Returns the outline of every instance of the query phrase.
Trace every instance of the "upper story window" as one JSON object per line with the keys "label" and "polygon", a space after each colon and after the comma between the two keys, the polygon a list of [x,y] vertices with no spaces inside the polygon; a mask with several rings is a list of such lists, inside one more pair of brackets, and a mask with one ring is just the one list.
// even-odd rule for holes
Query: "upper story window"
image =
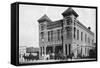
{"label": "upper story window", "polygon": [[88,36],[88,43],[90,43],[90,38]]}
{"label": "upper story window", "polygon": [[87,34],[85,34],[85,43],[87,40]]}
{"label": "upper story window", "polygon": [[41,32],[41,39],[44,39],[44,32]]}
{"label": "upper story window", "polygon": [[50,31],[48,31],[48,41],[50,41]]}
{"label": "upper story window", "polygon": [[77,40],[79,40],[79,30],[77,30]]}
{"label": "upper story window", "polygon": [[60,40],[60,30],[57,30],[57,40]]}
{"label": "upper story window", "polygon": [[53,41],[53,31],[48,31],[48,41]]}
{"label": "upper story window", "polygon": [[40,26],[41,30],[44,30],[45,25],[43,24],[41,24],[41,28]]}
{"label": "upper story window", "polygon": [[74,40],[76,36],[75,32],[76,34],[76,28],[74,26]]}
{"label": "upper story window", "polygon": [[76,16],[74,19],[74,27],[76,24]]}
{"label": "upper story window", "polygon": [[69,17],[66,17],[66,21],[67,25],[71,25],[72,21],[73,20]]}
{"label": "upper story window", "polygon": [[81,41],[83,41],[83,32],[81,32]]}
{"label": "upper story window", "polygon": [[51,41],[53,41],[53,31],[51,31]]}
{"label": "upper story window", "polygon": [[72,27],[66,27],[66,31],[67,35],[66,33],[67,37],[67,38],[71,38],[72,35],[71,30],[72,32]]}

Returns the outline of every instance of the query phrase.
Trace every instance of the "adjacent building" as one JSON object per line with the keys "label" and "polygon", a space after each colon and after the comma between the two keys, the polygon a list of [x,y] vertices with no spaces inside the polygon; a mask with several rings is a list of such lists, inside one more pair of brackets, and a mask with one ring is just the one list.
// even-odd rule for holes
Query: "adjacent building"
{"label": "adjacent building", "polygon": [[30,55],[30,53],[34,55],[39,55],[39,48],[31,47],[27,47],[26,49],[26,53],[29,53]]}
{"label": "adjacent building", "polygon": [[26,46],[19,46],[19,58],[23,58],[23,55],[26,54]]}
{"label": "adjacent building", "polygon": [[81,54],[83,56],[88,56],[89,54],[89,50],[95,46],[93,46],[94,38],[94,33],[92,32],[90,27],[87,28],[87,27],[82,24],[83,23],[85,22],[83,22],[81,23],[77,18],[79,15],[70,7],[62,13],[63,19],[55,21],[52,21],[46,14],[43,16],[38,20],[39,24],[39,45],[40,49],[38,50],[40,50],[39,55],[41,59],[44,55],[50,54],[48,53],[52,53],[56,54],[60,52],[65,56],[67,56],[73,53],[74,54],[74,58],[75,58],[79,57],[77,56]]}

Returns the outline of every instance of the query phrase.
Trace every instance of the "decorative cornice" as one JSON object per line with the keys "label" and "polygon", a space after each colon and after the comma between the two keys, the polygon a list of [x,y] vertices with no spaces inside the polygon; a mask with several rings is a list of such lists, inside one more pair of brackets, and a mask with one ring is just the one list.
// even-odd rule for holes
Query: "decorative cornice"
{"label": "decorative cornice", "polygon": [[73,14],[77,17],[80,16],[70,7],[62,13],[63,16],[67,16]]}

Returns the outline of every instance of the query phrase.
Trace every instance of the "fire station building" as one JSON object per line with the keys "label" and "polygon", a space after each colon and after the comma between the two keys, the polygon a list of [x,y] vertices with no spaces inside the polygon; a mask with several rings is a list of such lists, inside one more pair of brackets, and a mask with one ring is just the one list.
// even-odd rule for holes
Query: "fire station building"
{"label": "fire station building", "polygon": [[92,32],[90,27],[87,28],[86,26],[82,24],[83,23],[85,22],[82,22],[82,23],[76,18],[79,16],[70,6],[69,8],[62,13],[63,19],[55,21],[52,21],[46,14],[39,19],[38,18],[39,26],[39,45],[40,49],[38,50],[40,50],[39,54],[40,58],[44,56],[42,55],[46,55],[50,52],[56,54],[60,52],[64,55],[66,56],[72,54],[72,53],[74,54],[74,58],[78,58],[77,57],[80,53],[83,56],[88,56],[89,54],[89,50],[95,46],[93,46],[94,38],[94,33]]}

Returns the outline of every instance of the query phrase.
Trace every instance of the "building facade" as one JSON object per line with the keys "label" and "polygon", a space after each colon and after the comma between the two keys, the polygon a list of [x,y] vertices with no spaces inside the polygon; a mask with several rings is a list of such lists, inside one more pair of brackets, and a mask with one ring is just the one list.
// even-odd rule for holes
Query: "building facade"
{"label": "building facade", "polygon": [[78,19],[77,21],[77,17],[80,16],[70,7],[62,13],[63,19],[55,21],[50,20],[48,16],[46,15],[43,16],[38,20],[39,24],[39,39],[40,53],[39,51],[40,58],[43,58],[43,56],[49,54],[49,53],[53,53],[56,54],[60,52],[65,56],[71,55],[73,53],[75,59],[76,57],[77,59],[78,55],[87,56],[89,55],[89,50],[95,46],[93,46],[94,38],[94,34],[90,29],[92,28],[88,27],[88,28],[82,24]]}

